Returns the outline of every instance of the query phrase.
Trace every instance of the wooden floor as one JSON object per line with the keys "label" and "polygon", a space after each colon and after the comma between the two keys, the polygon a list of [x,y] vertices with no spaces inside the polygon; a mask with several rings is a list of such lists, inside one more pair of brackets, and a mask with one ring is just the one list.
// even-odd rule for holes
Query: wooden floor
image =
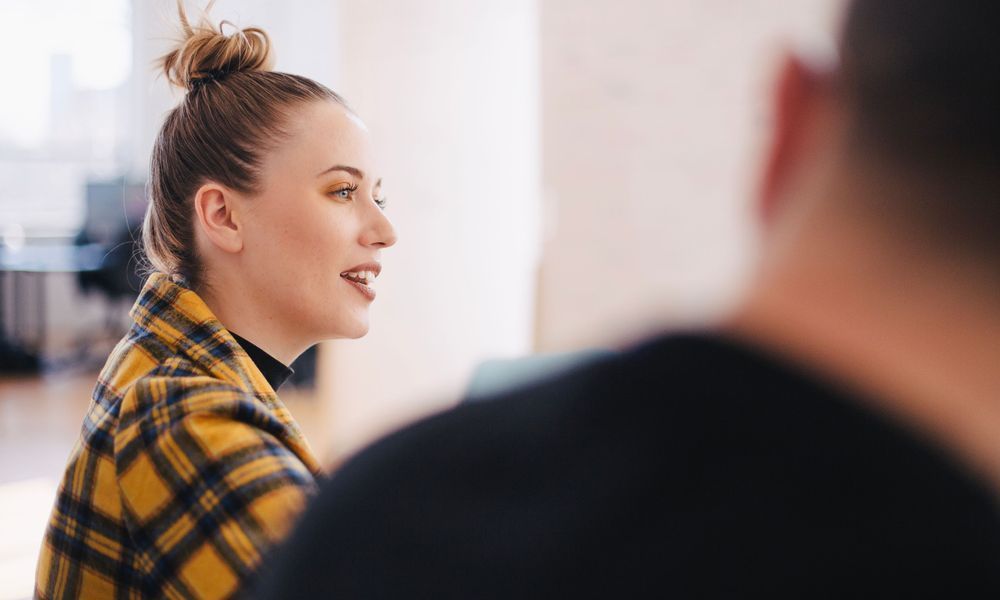
{"label": "wooden floor", "polygon": [[[31,598],[34,568],[40,542],[54,497],[56,486],[77,436],[97,376],[96,372],[65,372],[41,376],[0,377],[0,533],[0,600]],[[320,439],[315,430],[319,422],[318,403],[309,391],[282,388],[281,396],[302,427],[307,438]]]}

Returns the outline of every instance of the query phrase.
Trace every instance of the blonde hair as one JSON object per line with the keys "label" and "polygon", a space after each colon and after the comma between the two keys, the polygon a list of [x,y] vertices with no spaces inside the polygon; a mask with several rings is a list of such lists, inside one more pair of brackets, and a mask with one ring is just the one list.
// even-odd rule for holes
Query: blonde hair
{"label": "blonde hair", "polygon": [[142,227],[142,241],[149,270],[165,273],[195,289],[203,282],[203,268],[195,250],[193,224],[193,195],[204,182],[212,181],[248,195],[257,191],[263,155],[285,136],[284,125],[295,107],[313,101],[332,101],[344,105],[343,99],[327,87],[305,77],[270,70],[273,61],[270,38],[261,28],[249,27],[226,36],[222,28],[230,22],[223,21],[215,28],[206,18],[214,0],[207,5],[201,22],[193,25],[189,22],[181,0],[177,1],[183,37],[175,48],[160,60],[160,66],[169,83],[186,90],[184,99],[168,113],[154,144],[149,171],[149,203]]}

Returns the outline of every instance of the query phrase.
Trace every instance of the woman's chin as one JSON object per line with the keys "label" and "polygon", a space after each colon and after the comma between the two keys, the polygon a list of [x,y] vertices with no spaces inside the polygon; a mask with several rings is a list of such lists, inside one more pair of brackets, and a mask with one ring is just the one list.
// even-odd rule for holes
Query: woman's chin
{"label": "woman's chin", "polygon": [[369,327],[366,324],[362,329],[350,335],[344,336],[345,338],[350,339],[359,339],[367,335]]}
{"label": "woman's chin", "polygon": [[341,326],[335,337],[343,339],[358,339],[364,337],[369,331],[369,323],[367,319],[353,323],[346,326]]}
{"label": "woman's chin", "polygon": [[369,331],[370,322],[367,307],[361,310],[355,310],[351,306],[352,310],[348,310],[335,315],[323,315],[313,328],[313,331],[321,331],[324,335],[324,339],[357,339],[365,336]]}

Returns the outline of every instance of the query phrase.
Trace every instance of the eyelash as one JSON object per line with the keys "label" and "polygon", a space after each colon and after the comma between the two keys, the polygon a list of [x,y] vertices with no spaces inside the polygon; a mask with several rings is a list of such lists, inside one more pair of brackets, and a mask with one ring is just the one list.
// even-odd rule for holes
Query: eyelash
{"label": "eyelash", "polygon": [[[358,189],[358,185],[355,184],[350,186],[331,191],[329,195],[337,196],[343,199],[349,199]],[[373,199],[376,204],[379,208],[384,210],[387,204],[387,200],[383,197]],[[338,196],[344,192],[348,192],[348,196]]]}

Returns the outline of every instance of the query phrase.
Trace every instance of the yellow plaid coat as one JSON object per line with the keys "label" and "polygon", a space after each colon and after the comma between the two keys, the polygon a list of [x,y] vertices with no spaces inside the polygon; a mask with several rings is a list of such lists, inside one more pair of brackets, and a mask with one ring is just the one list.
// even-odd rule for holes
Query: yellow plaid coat
{"label": "yellow plaid coat", "polygon": [[196,294],[158,273],[149,278],[130,313],[134,324],[109,358],[99,378],[76,445],[67,466],[44,539],[36,575],[37,598],[217,598],[231,596],[252,573],[266,551],[282,538],[314,489],[321,469],[291,416],[252,361]]}

